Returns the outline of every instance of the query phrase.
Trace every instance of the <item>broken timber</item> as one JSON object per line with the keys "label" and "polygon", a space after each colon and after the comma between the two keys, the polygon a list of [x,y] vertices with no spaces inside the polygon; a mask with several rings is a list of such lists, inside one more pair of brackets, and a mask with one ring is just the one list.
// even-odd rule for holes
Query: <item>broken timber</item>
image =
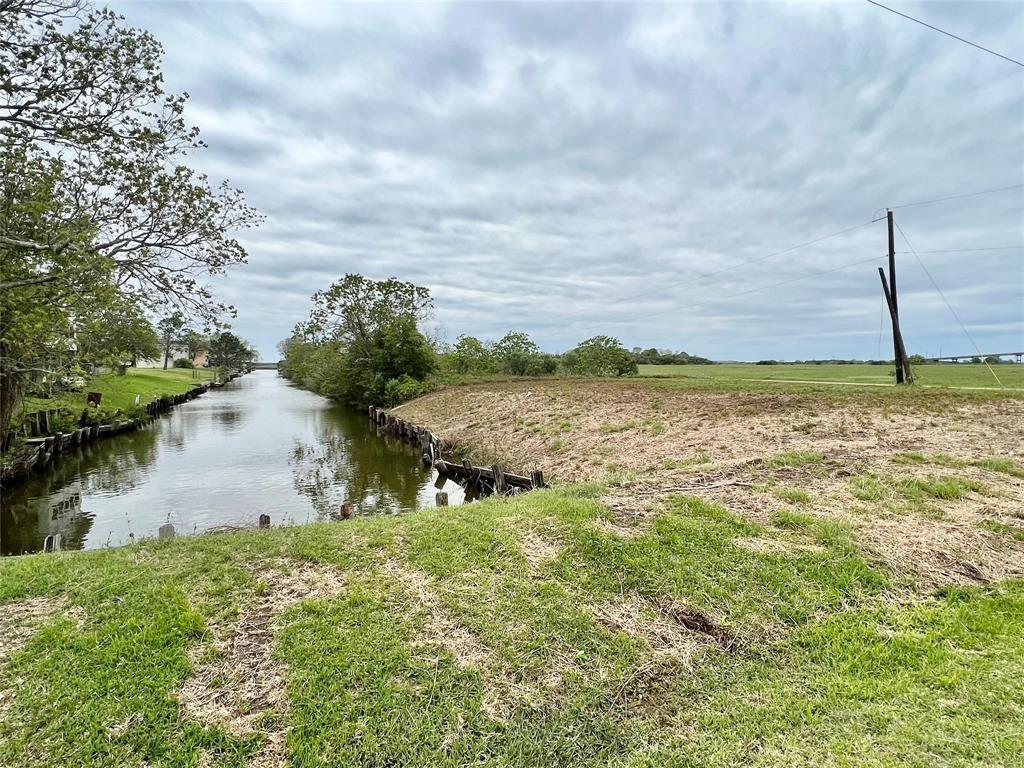
{"label": "broken timber", "polygon": [[444,443],[428,430],[404,420],[382,408],[370,406],[368,411],[371,422],[386,431],[419,446],[424,464],[431,466],[443,477],[449,477],[465,485],[471,485],[490,493],[505,495],[546,487],[542,471],[534,470],[528,476],[509,472],[497,464],[487,467],[473,466],[468,459],[457,462],[443,458],[442,454],[450,452],[451,446]]}

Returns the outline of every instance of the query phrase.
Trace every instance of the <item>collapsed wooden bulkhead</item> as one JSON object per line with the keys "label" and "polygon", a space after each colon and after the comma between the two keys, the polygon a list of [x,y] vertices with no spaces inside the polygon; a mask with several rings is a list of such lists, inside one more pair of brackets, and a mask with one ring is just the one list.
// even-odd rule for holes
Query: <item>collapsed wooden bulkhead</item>
{"label": "collapsed wooden bulkhead", "polygon": [[547,487],[541,470],[534,470],[528,475],[511,472],[497,464],[488,467],[474,466],[467,458],[458,463],[451,454],[453,446],[444,442],[426,428],[407,421],[379,407],[369,405],[368,412],[371,422],[381,430],[419,446],[424,464],[433,467],[441,476],[453,478],[462,485],[473,488],[485,494],[511,495],[539,488]]}

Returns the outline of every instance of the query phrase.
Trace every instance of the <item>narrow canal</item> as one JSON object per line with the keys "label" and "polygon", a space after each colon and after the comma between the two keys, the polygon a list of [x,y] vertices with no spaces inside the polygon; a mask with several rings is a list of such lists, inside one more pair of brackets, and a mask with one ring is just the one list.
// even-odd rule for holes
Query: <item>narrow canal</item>
{"label": "narrow canal", "polygon": [[413,446],[376,432],[365,413],[341,406],[293,386],[274,371],[256,371],[178,407],[142,429],[90,444],[63,455],[42,472],[4,491],[0,500],[0,556],[40,551],[47,536],[59,533],[61,549],[85,549],[126,544],[144,537],[156,537],[161,526],[170,523],[179,535],[236,527],[254,527],[261,513],[270,515],[273,526],[334,519],[343,501],[352,501],[355,514],[392,514],[432,505],[437,490],[447,490],[451,503],[461,503],[465,493],[459,485],[438,479],[432,469],[423,466]]}

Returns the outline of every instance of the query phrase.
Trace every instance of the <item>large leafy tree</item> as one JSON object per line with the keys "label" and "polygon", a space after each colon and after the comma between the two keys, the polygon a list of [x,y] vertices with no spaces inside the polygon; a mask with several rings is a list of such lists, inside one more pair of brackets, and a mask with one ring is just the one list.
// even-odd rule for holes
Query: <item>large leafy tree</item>
{"label": "large leafy tree", "polygon": [[298,326],[290,339],[281,345],[284,372],[304,385],[324,394],[357,404],[388,401],[396,386],[393,382],[402,381],[406,392],[417,388],[409,382],[422,382],[435,368],[435,353],[429,341],[419,329],[418,323],[428,317],[433,307],[429,289],[393,278],[376,281],[357,274],[348,274],[328,288],[315,294],[309,319]]}
{"label": "large leafy tree", "polygon": [[618,339],[603,335],[599,335],[579,343],[576,347],[565,355],[564,363],[574,373],[579,375],[612,376],[635,375],[638,371],[638,365],[634,358],[620,343]]}
{"label": "large leafy tree", "polygon": [[197,130],[183,120],[186,95],[165,94],[160,70],[161,46],[151,34],[124,26],[123,17],[82,0],[0,0],[0,212],[0,290],[3,302],[0,329],[0,429],[6,429],[21,392],[40,371],[52,371],[66,342],[69,327],[116,294],[118,299],[162,316],[177,310],[211,325],[234,310],[216,301],[204,280],[246,260],[245,251],[232,232],[258,223],[259,217],[227,183],[216,185],[187,166],[189,153],[202,147]]}

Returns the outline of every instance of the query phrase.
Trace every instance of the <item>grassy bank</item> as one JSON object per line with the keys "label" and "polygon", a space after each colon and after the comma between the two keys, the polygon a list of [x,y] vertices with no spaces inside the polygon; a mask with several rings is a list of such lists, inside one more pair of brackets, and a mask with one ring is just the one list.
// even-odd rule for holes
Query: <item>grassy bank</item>
{"label": "grassy bank", "polygon": [[15,766],[243,766],[247,765],[456,766],[475,764],[530,766],[935,765],[1010,765],[1024,751],[1024,584],[1013,582],[919,594],[864,551],[851,527],[795,512],[760,524],[701,499],[670,494],[663,511],[642,530],[625,530],[593,484],[405,516],[150,543],[124,549],[0,560],[0,764]]}
{"label": "grassy bank", "polygon": [[65,392],[51,398],[28,397],[23,401],[19,420],[29,413],[39,410],[61,410],[76,416],[87,406],[87,392],[98,392],[102,395],[101,406],[102,411],[112,413],[119,409],[126,414],[136,407],[136,397],[142,406],[163,396],[182,393],[214,378],[214,371],[209,369],[144,369],[128,368],[125,375],[107,374],[94,377],[83,387],[81,392]]}
{"label": "grassy bank", "polygon": [[[643,365],[639,367],[641,376],[674,379],[706,384],[717,387],[755,387],[759,384],[788,385],[795,391],[806,390],[808,384],[817,384],[861,388],[894,386],[894,373],[891,365],[782,364],[774,365],[739,364],[721,364],[717,365]],[[917,388],[944,388],[1015,389],[1024,395],[1024,365],[1003,364],[989,367],[983,364],[928,364],[914,367]]]}

